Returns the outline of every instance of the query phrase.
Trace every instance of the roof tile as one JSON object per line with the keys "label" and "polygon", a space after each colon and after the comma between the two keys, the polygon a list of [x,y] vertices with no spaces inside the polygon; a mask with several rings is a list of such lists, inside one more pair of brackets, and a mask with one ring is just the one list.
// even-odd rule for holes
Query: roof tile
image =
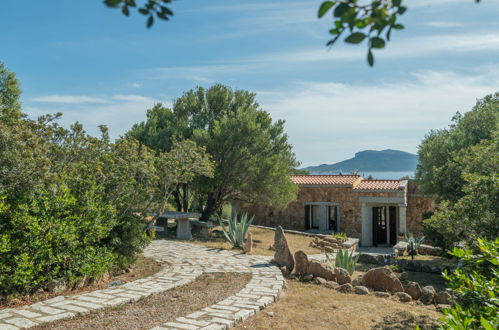
{"label": "roof tile", "polygon": [[400,185],[400,180],[367,180],[363,179],[359,184],[354,187],[354,190],[395,190],[399,189]]}
{"label": "roof tile", "polygon": [[302,185],[353,185],[355,181],[361,177],[358,175],[295,175],[297,176],[292,176],[292,180],[295,184]]}

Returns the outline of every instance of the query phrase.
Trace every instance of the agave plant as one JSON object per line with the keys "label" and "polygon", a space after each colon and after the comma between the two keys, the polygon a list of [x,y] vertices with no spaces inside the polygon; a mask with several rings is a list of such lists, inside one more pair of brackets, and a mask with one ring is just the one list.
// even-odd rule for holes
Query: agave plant
{"label": "agave plant", "polygon": [[[338,268],[343,268],[345,269],[349,272],[350,276],[354,272],[356,264],[360,256],[360,254],[355,255],[354,257],[354,252],[349,250],[350,249],[344,250],[341,249],[337,251],[334,266]],[[329,254],[326,251],[325,255],[328,262],[331,266],[333,264],[332,260]]]}
{"label": "agave plant", "polygon": [[247,231],[254,219],[254,216],[249,220],[246,212],[241,217],[240,222],[235,212],[229,221],[228,219],[228,228],[221,219],[217,219],[222,229],[227,240],[232,244],[233,248],[238,248],[242,247],[245,241]]}
{"label": "agave plant", "polygon": [[418,250],[420,246],[425,239],[424,235],[420,237],[414,237],[410,232],[407,238],[407,249],[408,253],[411,257],[412,260],[414,260],[414,256],[418,254]]}

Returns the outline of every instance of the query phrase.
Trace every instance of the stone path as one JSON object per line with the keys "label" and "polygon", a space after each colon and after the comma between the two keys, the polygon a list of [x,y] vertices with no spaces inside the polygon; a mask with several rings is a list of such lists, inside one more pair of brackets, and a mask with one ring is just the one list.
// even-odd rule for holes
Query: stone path
{"label": "stone path", "polygon": [[163,240],[156,240],[145,250],[144,255],[170,264],[154,275],[118,286],[79,295],[66,297],[60,296],[45,301],[21,308],[0,310],[0,329],[19,329],[32,327],[42,323],[71,318],[78,315],[121,305],[127,303],[189,283],[203,273],[224,272],[252,272],[252,278],[245,288],[235,295],[207,308],[177,319],[173,322],[166,323],[153,329],[224,329],[232,327],[238,322],[246,319],[271,303],[276,301],[285,284],[284,278],[277,267],[269,263],[271,257],[261,256],[250,256],[225,250],[219,250],[197,245]]}

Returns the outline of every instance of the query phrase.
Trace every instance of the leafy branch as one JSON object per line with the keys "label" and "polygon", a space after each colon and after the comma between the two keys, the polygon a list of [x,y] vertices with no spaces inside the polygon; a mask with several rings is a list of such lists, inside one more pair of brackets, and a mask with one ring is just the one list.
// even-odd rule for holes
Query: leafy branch
{"label": "leafy branch", "polygon": [[136,0],[103,0],[104,4],[108,7],[113,8],[119,8],[125,16],[130,16],[130,8],[137,8],[137,11],[141,14],[148,17],[146,25],[149,29],[154,23],[155,17],[162,20],[168,21],[173,14],[172,10],[165,5],[172,3],[172,0],[146,0],[143,6],[137,7]]}

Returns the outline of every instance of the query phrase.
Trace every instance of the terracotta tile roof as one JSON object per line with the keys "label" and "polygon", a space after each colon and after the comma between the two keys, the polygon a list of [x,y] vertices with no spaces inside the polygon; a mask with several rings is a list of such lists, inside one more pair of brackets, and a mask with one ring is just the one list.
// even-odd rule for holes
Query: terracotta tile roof
{"label": "terracotta tile roof", "polygon": [[355,190],[395,190],[399,189],[401,183],[400,180],[367,180],[363,179],[359,184],[354,187]]}
{"label": "terracotta tile roof", "polygon": [[297,176],[292,176],[292,180],[295,184],[302,185],[353,185],[355,181],[361,177],[358,175],[295,175]]}

